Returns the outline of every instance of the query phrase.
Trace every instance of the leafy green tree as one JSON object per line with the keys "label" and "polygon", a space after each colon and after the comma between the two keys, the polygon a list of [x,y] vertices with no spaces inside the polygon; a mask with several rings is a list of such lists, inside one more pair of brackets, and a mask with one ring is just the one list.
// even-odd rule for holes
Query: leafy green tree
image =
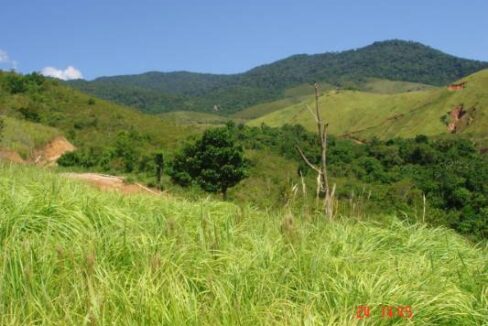
{"label": "leafy green tree", "polygon": [[193,144],[187,144],[180,153],[176,155],[172,163],[171,176],[174,181],[183,186],[187,186],[192,183],[196,183],[203,189],[208,192],[221,192],[225,200],[227,196],[227,189],[235,185],[247,176],[247,164],[243,154],[243,148],[235,145],[229,128],[208,129],[202,137]]}
{"label": "leafy green tree", "polygon": [[137,131],[131,130],[128,132],[120,132],[117,137],[114,148],[113,157],[119,159],[125,172],[133,172],[136,167],[138,160],[140,156],[140,149],[139,151],[141,137]]}
{"label": "leafy green tree", "polygon": [[6,88],[11,94],[15,94],[22,93],[26,91],[26,86],[23,77],[19,75],[15,74],[10,74],[6,76],[5,80],[5,84]]}
{"label": "leafy green tree", "polygon": [[46,78],[38,73],[33,73],[22,76],[17,74],[8,74],[5,78],[5,85],[7,90],[12,94],[24,93],[28,91],[39,92],[42,88],[45,82]]}

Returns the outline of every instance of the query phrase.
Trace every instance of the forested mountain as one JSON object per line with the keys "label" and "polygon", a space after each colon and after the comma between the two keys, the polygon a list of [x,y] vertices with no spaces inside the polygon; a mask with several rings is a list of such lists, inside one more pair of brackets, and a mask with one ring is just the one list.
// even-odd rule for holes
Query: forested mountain
{"label": "forested mountain", "polygon": [[187,72],[173,72],[169,73],[153,72],[135,75],[104,77],[89,81],[77,80],[68,83],[85,92],[123,104],[134,106],[145,112],[155,113],[182,110],[214,112],[225,114],[234,113],[250,106],[284,97],[286,89],[317,80],[338,87],[354,88],[359,86],[369,78],[377,78],[435,85],[443,85],[484,68],[488,68],[488,63],[464,59],[449,55],[419,43],[399,40],[393,40],[374,43],[363,48],[334,53],[329,53],[310,55],[303,54],[294,56],[269,64],[260,66],[241,74],[227,75],[204,74]]}

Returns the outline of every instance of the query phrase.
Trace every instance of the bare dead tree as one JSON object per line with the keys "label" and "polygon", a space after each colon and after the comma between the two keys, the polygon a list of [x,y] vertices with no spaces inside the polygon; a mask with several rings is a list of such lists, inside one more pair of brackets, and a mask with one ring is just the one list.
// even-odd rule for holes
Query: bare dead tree
{"label": "bare dead tree", "polygon": [[302,158],[307,165],[317,173],[317,180],[316,199],[318,205],[320,198],[323,198],[323,209],[327,217],[331,218],[333,215],[333,199],[335,191],[335,184],[331,192],[329,188],[327,170],[327,135],[328,125],[321,118],[319,107],[319,85],[316,81],[314,84],[315,106],[315,113],[308,107],[307,107],[317,123],[317,132],[320,148],[321,157],[319,166],[313,164],[306,156],[301,148],[297,145],[296,148]]}

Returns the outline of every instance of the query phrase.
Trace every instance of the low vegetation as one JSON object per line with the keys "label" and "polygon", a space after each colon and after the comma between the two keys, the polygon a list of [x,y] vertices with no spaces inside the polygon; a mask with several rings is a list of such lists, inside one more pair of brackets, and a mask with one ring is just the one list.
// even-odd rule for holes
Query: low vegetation
{"label": "low vegetation", "polygon": [[7,149],[19,153],[19,155],[25,159],[31,158],[34,151],[50,142],[54,138],[62,134],[60,131],[54,128],[37,123],[9,117],[5,117],[2,119],[3,123],[3,137],[0,137],[0,149]]}
{"label": "low vegetation", "polygon": [[[482,325],[488,321],[487,249],[474,246],[460,236],[445,228],[428,228],[419,223],[410,224],[387,216],[373,221],[338,217],[333,221],[263,212],[247,207],[240,208],[230,203],[207,201],[192,202],[152,196],[122,196],[115,193],[102,193],[89,187],[34,168],[2,165],[0,169],[0,240],[3,245],[0,254],[0,324],[7,324],[209,324],[307,324],[387,325],[407,322],[399,317],[381,318],[381,306],[412,306],[414,324],[445,325]],[[370,305],[372,315],[364,321],[356,318],[358,305]]]}

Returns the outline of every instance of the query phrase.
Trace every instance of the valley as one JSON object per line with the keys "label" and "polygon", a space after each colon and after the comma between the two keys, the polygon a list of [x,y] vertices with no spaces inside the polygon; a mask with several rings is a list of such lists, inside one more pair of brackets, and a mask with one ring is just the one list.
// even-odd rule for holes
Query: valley
{"label": "valley", "polygon": [[[220,75],[185,72],[159,72],[63,81],[40,74],[0,70],[0,243],[0,324],[59,324],[284,325],[396,325],[413,323],[423,325],[482,325],[488,321],[488,155],[488,63],[455,57],[413,41],[390,40],[351,50],[311,55],[296,55],[237,74]],[[413,314],[384,318],[384,307],[407,307]],[[313,166],[327,163],[327,190]],[[360,307],[372,307],[372,318],[363,324]],[[313,82],[320,84],[315,98]]]}

